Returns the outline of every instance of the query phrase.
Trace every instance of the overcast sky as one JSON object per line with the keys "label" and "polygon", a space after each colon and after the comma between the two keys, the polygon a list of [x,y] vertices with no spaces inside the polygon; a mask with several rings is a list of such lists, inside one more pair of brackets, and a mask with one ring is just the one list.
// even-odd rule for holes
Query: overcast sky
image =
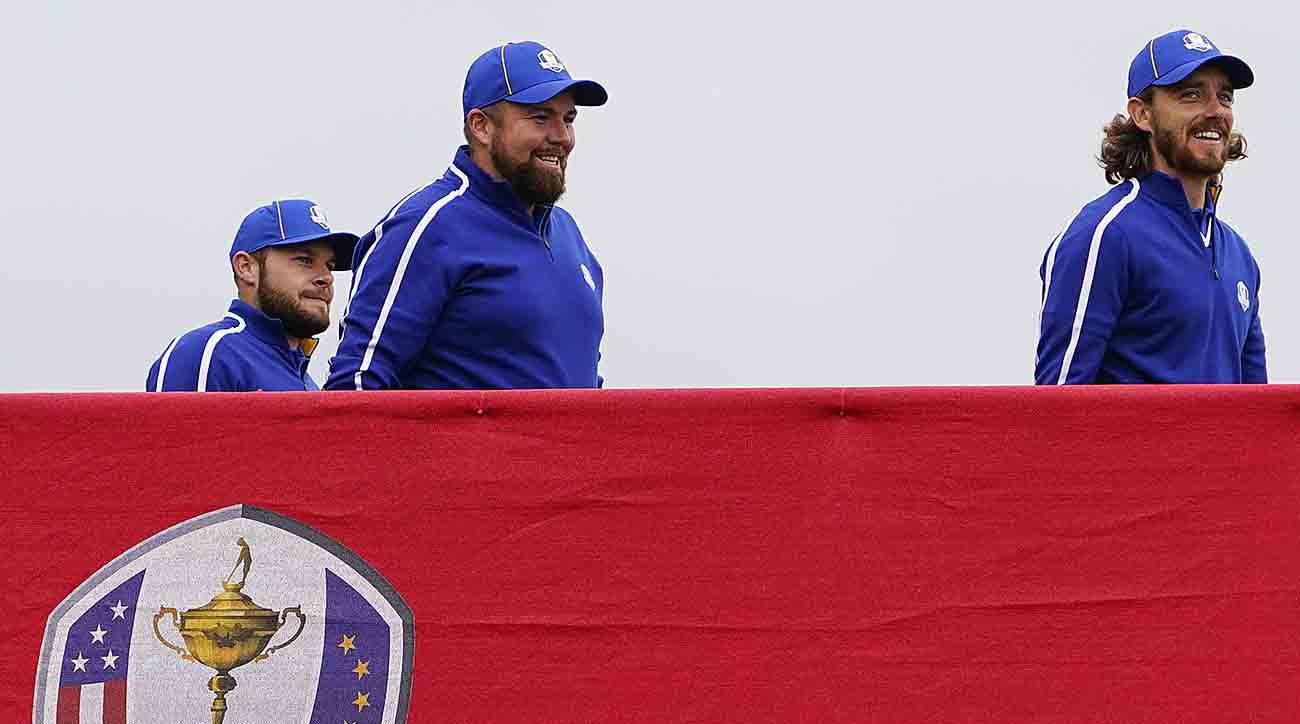
{"label": "overcast sky", "polygon": [[[6,235],[0,285],[8,312],[0,352],[0,391],[142,389],[148,366],[176,334],[218,319],[235,292],[225,255],[242,216],[274,198],[308,197],[324,206],[334,228],[364,233],[408,190],[442,173],[460,140],[460,99],[465,70],[479,52],[511,39],[549,43],[575,75],[604,83],[611,102],[580,113],[565,200],[606,271],[604,374],[610,387],[826,386],[1020,384],[1032,382],[1039,264],[1050,238],[1077,209],[1107,189],[1094,157],[1104,121],[1123,108],[1128,62],[1151,36],[1188,26],[1252,64],[1258,83],[1237,96],[1236,124],[1249,138],[1251,158],[1229,167],[1219,214],[1247,239],[1264,272],[1261,305],[1272,381],[1300,382],[1299,286],[1289,279],[1300,260],[1289,210],[1298,160],[1296,13],[1282,3],[996,3],[797,3],[437,2],[9,2],[0,18],[6,108],[1,116],[0,225]],[[337,339],[331,328],[311,364],[314,377],[323,382]],[[340,273],[334,311],[342,309],[351,275]]]}

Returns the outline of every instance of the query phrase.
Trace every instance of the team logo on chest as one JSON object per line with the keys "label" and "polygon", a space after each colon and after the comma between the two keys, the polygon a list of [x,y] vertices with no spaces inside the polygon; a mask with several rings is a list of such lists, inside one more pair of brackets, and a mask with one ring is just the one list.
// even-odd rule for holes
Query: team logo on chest
{"label": "team logo on chest", "polygon": [[1237,299],[1244,312],[1248,310],[1250,305],[1249,292],[1248,288],[1243,281],[1239,281],[1237,285]]}

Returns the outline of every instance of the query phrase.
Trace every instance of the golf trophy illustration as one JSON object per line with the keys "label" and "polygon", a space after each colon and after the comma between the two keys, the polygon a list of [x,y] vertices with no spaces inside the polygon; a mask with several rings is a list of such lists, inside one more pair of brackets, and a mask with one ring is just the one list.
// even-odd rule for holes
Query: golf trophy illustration
{"label": "golf trophy illustration", "polygon": [[[187,661],[195,661],[216,671],[207,686],[215,695],[211,710],[213,724],[222,724],[227,710],[226,695],[236,688],[236,680],[229,672],[248,663],[265,660],[274,653],[292,644],[302,632],[307,620],[300,606],[287,607],[280,612],[260,607],[242,592],[252,564],[250,548],[244,538],[239,537],[240,554],[234,568],[222,583],[222,590],[208,604],[179,613],[175,608],[163,606],[153,618],[154,632],[159,641]],[[185,650],[165,640],[158,623],[168,614],[184,639]],[[285,642],[268,648],[271,639],[285,624],[290,613],[298,617],[298,630]],[[242,576],[238,582],[230,581],[242,565]]]}

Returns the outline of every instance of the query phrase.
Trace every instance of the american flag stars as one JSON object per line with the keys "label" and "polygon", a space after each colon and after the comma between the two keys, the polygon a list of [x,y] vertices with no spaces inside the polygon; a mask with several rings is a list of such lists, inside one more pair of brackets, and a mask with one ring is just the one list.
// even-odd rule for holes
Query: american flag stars
{"label": "american flag stars", "polygon": [[[85,643],[91,647],[93,657],[87,658],[84,654],[85,649],[77,648],[75,657],[69,656],[68,660],[72,667],[71,672],[91,674],[93,669],[88,669],[88,664],[97,659],[101,662],[95,669],[101,671],[116,671],[121,655],[113,650],[123,651],[121,644],[129,642],[130,630],[115,631],[113,621],[128,622],[127,614],[130,609],[119,597],[113,605],[102,602],[91,609],[83,616],[83,620],[94,623],[94,628],[89,630],[82,629],[82,636],[89,635],[89,641]],[[69,653],[73,647],[69,646]]]}
{"label": "american flag stars", "polygon": [[56,705],[58,722],[128,722],[126,714],[132,639],[139,596],[146,572],[142,570],[106,593],[78,615],[68,626],[63,652]]}

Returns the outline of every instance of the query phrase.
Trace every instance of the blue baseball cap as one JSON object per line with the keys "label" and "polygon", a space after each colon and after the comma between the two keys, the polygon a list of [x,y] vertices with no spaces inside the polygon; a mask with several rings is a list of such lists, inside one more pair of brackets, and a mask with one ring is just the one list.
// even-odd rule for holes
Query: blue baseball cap
{"label": "blue baseball cap", "polygon": [[1151,85],[1166,86],[1178,83],[1207,63],[1214,62],[1226,72],[1235,90],[1249,87],[1254,81],[1253,72],[1247,64],[1237,57],[1224,54],[1203,35],[1187,29],[1179,29],[1151,39],[1136,56],[1130,66],[1128,80],[1128,97],[1136,97]]}
{"label": "blue baseball cap", "polygon": [[609,96],[601,85],[591,80],[574,80],[565,66],[554,52],[542,44],[534,41],[503,44],[485,52],[472,63],[466,77],[463,94],[463,115],[467,117],[471,110],[484,108],[502,100],[524,104],[542,103],[565,91],[572,91],[575,105],[598,106],[605,104]]}
{"label": "blue baseball cap", "polygon": [[359,239],[352,233],[332,231],[322,208],[314,202],[306,199],[276,200],[256,209],[247,215],[239,227],[229,253],[231,259],[240,251],[252,253],[268,247],[299,244],[320,240],[330,241],[336,252],[336,271],[345,271],[351,268],[353,251]]}

